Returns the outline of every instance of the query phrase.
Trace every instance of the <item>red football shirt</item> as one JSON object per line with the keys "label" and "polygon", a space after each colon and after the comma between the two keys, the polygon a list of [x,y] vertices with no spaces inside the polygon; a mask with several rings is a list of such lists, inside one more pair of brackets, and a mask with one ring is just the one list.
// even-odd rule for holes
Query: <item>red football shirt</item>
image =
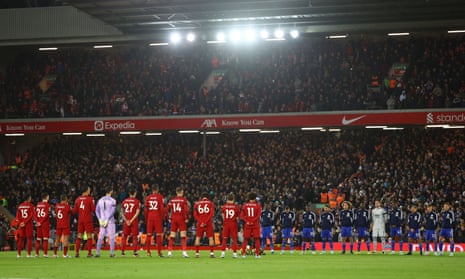
{"label": "red football shirt", "polygon": [[90,196],[79,196],[75,201],[73,212],[78,214],[78,222],[81,223],[92,223],[92,213],[95,212],[95,206],[94,199]]}
{"label": "red football shirt", "polygon": [[260,226],[259,222],[261,214],[262,208],[261,210],[261,205],[257,202],[248,202],[243,205],[241,213],[241,217],[244,221],[247,226],[259,227]]}
{"label": "red football shirt", "polygon": [[122,203],[122,208],[124,211],[124,215],[126,219],[126,220],[130,220],[134,217],[136,213],[140,208],[140,202],[139,200],[135,198],[129,197],[130,198],[126,198]]}
{"label": "red football shirt", "polygon": [[171,212],[171,217],[172,219],[177,218],[188,219],[189,217],[189,205],[188,201],[185,197],[181,197],[177,196],[170,200],[166,208],[167,212],[167,213]]}
{"label": "red football shirt", "polygon": [[145,219],[148,220],[163,220],[164,218],[164,205],[163,196],[160,194],[151,194],[146,197],[146,198],[144,206],[144,211]]}
{"label": "red football shirt", "polygon": [[18,224],[22,223],[26,224],[31,223],[32,225],[32,221],[34,214],[34,206],[32,203],[28,202],[23,202],[18,206],[16,214],[16,219],[18,220]]}
{"label": "red football shirt", "polygon": [[56,220],[56,228],[66,228],[70,227],[70,219],[72,212],[71,207],[66,203],[59,203],[55,206]]}
{"label": "red football shirt", "polygon": [[237,226],[237,218],[239,217],[240,213],[240,209],[238,205],[233,203],[225,203],[227,204],[223,205],[222,210],[223,220],[224,226],[229,225],[233,225]]}
{"label": "red football shirt", "polygon": [[50,204],[47,202],[46,202],[43,201],[38,203],[35,209],[35,215],[34,217],[35,221],[41,224],[46,224],[50,222],[50,216],[49,218],[50,208]]}
{"label": "red football shirt", "polygon": [[207,199],[203,199],[194,203],[194,217],[196,221],[200,224],[208,224],[212,223],[213,215],[214,217],[215,210],[213,202]]}

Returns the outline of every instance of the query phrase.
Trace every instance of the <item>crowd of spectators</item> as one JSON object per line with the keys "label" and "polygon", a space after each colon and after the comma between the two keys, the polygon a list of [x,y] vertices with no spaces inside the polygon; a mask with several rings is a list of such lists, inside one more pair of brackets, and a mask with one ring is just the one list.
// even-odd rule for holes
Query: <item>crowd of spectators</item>
{"label": "crowd of spectators", "polygon": [[[338,40],[307,38],[303,37],[293,41],[263,43],[256,46],[208,45],[153,47],[133,45],[102,50],[81,48],[61,49],[55,52],[19,51],[0,81],[0,90],[3,97],[0,101],[0,114],[2,118],[49,117],[136,116],[191,114],[267,113],[339,110],[433,108],[465,107],[465,39],[457,36],[428,38],[414,36],[401,39],[357,38]],[[217,83],[203,83],[214,69],[220,69],[225,75],[218,77]],[[390,70],[397,62],[406,66],[405,70],[395,72]]]}
{"label": "crowd of spectators", "polygon": [[[29,192],[37,203],[42,192],[49,193],[53,204],[61,194],[68,194],[74,201],[82,185],[91,185],[94,198],[100,198],[106,185],[113,185],[118,203],[127,197],[129,187],[138,187],[140,200],[144,198],[150,185],[157,183],[166,199],[172,197],[177,186],[183,186],[188,199],[192,202],[198,199],[202,192],[208,192],[218,208],[225,202],[225,196],[231,192],[235,194],[238,203],[243,203],[247,193],[252,190],[257,192],[261,203],[272,203],[274,208],[281,208],[288,205],[298,211],[303,210],[305,205],[320,203],[321,193],[336,190],[357,208],[373,205],[376,199],[382,200],[384,205],[388,207],[394,202],[406,209],[411,204],[433,203],[439,212],[444,202],[451,202],[460,219],[465,218],[465,139],[462,131],[411,129],[400,132],[392,132],[357,130],[345,130],[340,133],[289,131],[271,135],[234,133],[207,136],[205,158],[201,135],[167,134],[161,137],[108,136],[103,138],[61,137],[51,138],[29,150],[27,158],[19,169],[0,172],[0,182],[10,210],[14,213],[15,208]],[[218,230],[222,222],[218,215],[215,221]],[[459,240],[465,236],[462,232],[457,231]]]}

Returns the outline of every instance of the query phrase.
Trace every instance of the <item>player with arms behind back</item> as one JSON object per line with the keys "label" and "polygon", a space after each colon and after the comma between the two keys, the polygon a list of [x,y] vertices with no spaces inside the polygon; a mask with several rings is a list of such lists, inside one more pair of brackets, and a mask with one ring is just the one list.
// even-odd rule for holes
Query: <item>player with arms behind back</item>
{"label": "player with arms behind back", "polygon": [[343,210],[340,211],[339,216],[341,228],[342,253],[343,254],[347,253],[346,252],[346,242],[349,241],[350,253],[351,254],[353,254],[353,238],[352,233],[354,222],[354,214],[350,207],[351,207],[351,203],[347,201],[342,202]]}
{"label": "player with arms behind back", "polygon": [[55,205],[56,227],[56,237],[54,245],[54,257],[57,258],[57,252],[60,241],[61,240],[63,244],[63,258],[69,258],[68,251],[68,241],[71,230],[70,227],[70,222],[72,211],[68,203],[68,198],[66,195],[62,195],[59,203]]}
{"label": "player with arms behind back", "polygon": [[284,254],[286,246],[286,242],[287,244],[289,241],[290,251],[291,255],[294,251],[294,236],[293,231],[295,220],[295,212],[291,211],[289,206],[286,206],[284,211],[280,214],[280,223],[282,230],[282,237],[281,254]]}
{"label": "player with arms behind back", "polygon": [[102,197],[101,197],[97,203],[95,212],[98,219],[100,227],[98,239],[96,247],[96,257],[100,257],[100,250],[105,236],[109,237],[110,249],[110,257],[114,257],[116,232],[114,215],[116,210],[116,200],[112,197],[113,189],[110,187],[106,187],[106,194]]}
{"label": "player with arms behind back", "polygon": [[234,199],[234,194],[230,193],[227,197],[227,201],[225,205],[224,204],[222,208],[223,226],[223,230],[222,234],[223,236],[222,245],[222,249],[221,258],[225,257],[226,244],[228,239],[231,238],[232,242],[233,258],[237,258],[237,250],[238,228],[238,222],[240,211],[240,209],[238,205],[234,203],[235,197]]}
{"label": "player with arms behind back", "polygon": [[246,247],[250,239],[253,238],[255,242],[255,248],[256,258],[260,258],[260,218],[262,209],[260,204],[256,200],[257,196],[255,192],[250,192],[247,197],[248,201],[242,207],[241,214],[241,218],[244,223],[244,239],[242,245],[242,257],[245,258],[246,256]]}
{"label": "player with arms behind back", "polygon": [[420,255],[424,254],[423,253],[420,231],[422,221],[422,217],[420,213],[417,211],[417,206],[413,204],[410,208],[410,213],[408,216],[408,254],[406,255],[412,255],[413,241],[417,241],[419,245]]}
{"label": "player with arms behind back", "polygon": [[42,244],[43,248],[44,257],[48,257],[48,240],[50,236],[50,212],[49,195],[46,193],[42,193],[42,201],[37,204],[35,210],[35,214],[34,218],[36,223],[36,243],[35,247],[36,257],[38,257],[41,244]]}
{"label": "player with arms behind back", "polygon": [[78,214],[78,218],[77,231],[78,232],[76,241],[75,246],[75,257],[80,257],[79,252],[84,231],[88,235],[87,247],[88,253],[87,257],[92,257],[93,233],[93,224],[92,215],[95,210],[95,206],[94,199],[90,196],[91,188],[88,186],[84,186],[82,191],[82,195],[78,197],[75,201],[73,211],[74,214]]}
{"label": "player with arms behind back", "polygon": [[274,253],[273,228],[275,220],[275,215],[271,208],[270,204],[266,202],[264,210],[262,212],[260,220],[261,226],[261,251],[264,251],[266,247],[268,240],[270,246],[271,254],[275,254]]}
{"label": "player with arms behind back", "polygon": [[187,253],[187,223],[189,220],[189,203],[187,199],[183,196],[184,192],[183,187],[176,187],[176,196],[170,200],[166,208],[167,215],[171,214],[171,230],[168,245],[168,257],[172,257],[172,248],[174,243],[174,239],[178,230],[179,230],[181,239],[182,255],[185,259],[189,257]]}
{"label": "player with arms behind back", "polygon": [[365,242],[367,251],[370,252],[370,237],[368,231],[369,231],[370,223],[370,218],[369,211],[364,207],[366,206],[363,206],[355,212],[355,225],[357,232],[358,243],[357,244],[357,252],[360,252],[361,248],[361,243],[363,239]]}
{"label": "player with arms behind back", "polygon": [[329,242],[330,248],[330,254],[334,254],[333,244],[332,233],[333,227],[334,229],[335,219],[334,215],[331,211],[331,209],[327,203],[324,207],[324,210],[320,215],[321,237],[322,241],[322,250],[321,254],[325,254],[326,252],[326,242]]}
{"label": "player with arms behind back", "polygon": [[27,240],[27,257],[31,257],[32,247],[32,242],[34,230],[33,226],[34,206],[31,202],[32,198],[29,193],[26,197],[25,201],[18,206],[16,214],[16,218],[15,220],[18,225],[17,236],[17,246],[18,252],[17,257],[20,258],[24,243],[24,238],[28,239]]}
{"label": "player with arms behind back", "polygon": [[441,222],[439,238],[439,245],[440,255],[444,254],[443,253],[444,246],[444,242],[448,239],[450,243],[450,252],[449,256],[454,256],[454,238],[453,231],[455,227],[456,218],[455,217],[455,213],[451,210],[451,206],[447,201],[443,206],[443,210],[441,214]]}
{"label": "player with arms behind back", "polygon": [[146,247],[147,255],[151,257],[151,246],[153,231],[156,235],[156,241],[158,253],[158,257],[163,257],[161,252],[163,240],[163,222],[165,214],[164,203],[163,196],[159,192],[159,187],[156,185],[152,185],[152,193],[146,197],[144,205],[144,213],[146,224],[146,230],[147,234],[146,243]]}
{"label": "player with arms behind back", "polygon": [[389,212],[389,218],[390,236],[392,240],[391,245],[391,253],[395,255],[395,243],[398,242],[399,244],[399,254],[402,255],[403,251],[402,226],[404,221],[404,217],[403,213],[402,208],[398,206],[396,202],[392,202],[392,207]]}
{"label": "player with arms behind back", "polygon": [[197,259],[201,255],[199,254],[200,240],[204,234],[207,236],[209,242],[210,250],[210,257],[215,259],[214,250],[214,240],[213,223],[213,219],[215,212],[214,203],[208,199],[208,194],[209,193],[205,192],[201,194],[201,199],[194,204],[194,218],[196,222],[195,255]]}
{"label": "player with arms behind back", "polygon": [[426,211],[424,215],[425,240],[425,255],[428,255],[430,250],[430,245],[432,241],[433,243],[433,249],[435,255],[437,255],[437,237],[436,232],[438,225],[438,215],[437,213],[433,211],[433,206],[432,204],[428,204],[427,206],[426,204]]}
{"label": "player with arms behind back", "polygon": [[382,239],[381,240],[382,246],[382,253],[384,254],[385,239],[386,239],[385,225],[387,220],[387,214],[385,209],[381,207],[381,202],[377,200],[375,202],[375,208],[373,208],[371,213],[372,217],[372,227],[371,225],[373,244],[373,253],[376,253],[377,249],[378,238]]}
{"label": "player with arms behind back", "polygon": [[311,248],[312,254],[315,254],[314,232],[314,228],[316,224],[317,220],[317,217],[315,213],[311,211],[310,205],[306,205],[305,211],[302,216],[302,228],[303,226],[302,234],[302,254],[305,254],[307,247],[307,243],[310,242],[311,244]]}
{"label": "player with arms behind back", "polygon": [[137,192],[135,188],[129,190],[129,197],[123,200],[121,207],[121,214],[123,221],[123,230],[121,254],[124,256],[125,254],[127,240],[130,234],[132,237],[133,250],[133,254],[136,258],[138,255],[137,251],[138,249],[137,241],[138,235],[138,219],[140,212],[140,201],[136,198]]}

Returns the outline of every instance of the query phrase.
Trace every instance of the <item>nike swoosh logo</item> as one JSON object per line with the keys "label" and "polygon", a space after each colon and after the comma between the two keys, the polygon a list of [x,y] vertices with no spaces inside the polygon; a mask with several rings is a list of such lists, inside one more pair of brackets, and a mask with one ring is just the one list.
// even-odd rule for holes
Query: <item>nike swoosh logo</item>
{"label": "nike swoosh logo", "polygon": [[343,117],[342,122],[343,125],[349,125],[367,116],[365,115],[364,115],[350,119],[346,119],[346,116]]}

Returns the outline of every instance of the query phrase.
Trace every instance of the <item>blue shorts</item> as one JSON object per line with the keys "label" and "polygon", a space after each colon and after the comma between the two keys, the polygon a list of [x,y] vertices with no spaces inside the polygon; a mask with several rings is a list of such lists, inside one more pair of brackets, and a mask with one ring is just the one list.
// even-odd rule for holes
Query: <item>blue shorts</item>
{"label": "blue shorts", "polygon": [[437,241],[436,231],[434,230],[426,230],[425,233],[425,240],[428,241]]}
{"label": "blue shorts", "polygon": [[369,237],[368,233],[368,229],[364,227],[359,227],[358,229],[357,227],[358,238],[362,238]]}
{"label": "blue shorts", "polygon": [[413,232],[410,228],[408,231],[408,238],[415,239],[415,240],[420,239],[420,233],[419,229],[413,229]]}
{"label": "blue shorts", "polygon": [[272,238],[273,234],[272,227],[270,226],[265,226],[267,227],[262,227],[261,230],[261,237],[264,238]]}
{"label": "blue shorts", "polygon": [[331,230],[322,230],[321,233],[321,238],[324,240],[328,240],[332,239],[332,234]]}
{"label": "blue shorts", "polygon": [[293,238],[293,235],[292,228],[283,228],[282,231],[282,236],[283,240],[285,238]]}
{"label": "blue shorts", "polygon": [[305,239],[310,239],[314,237],[314,232],[313,228],[303,228],[302,234],[302,238]]}
{"label": "blue shorts", "polygon": [[402,229],[401,227],[397,227],[393,228],[391,226],[390,231],[390,237],[401,237],[402,235]]}
{"label": "blue shorts", "polygon": [[352,237],[352,227],[343,227],[345,226],[341,227],[341,237]]}
{"label": "blue shorts", "polygon": [[449,238],[453,238],[453,229],[451,228],[442,228],[441,227],[439,236],[442,237]]}

